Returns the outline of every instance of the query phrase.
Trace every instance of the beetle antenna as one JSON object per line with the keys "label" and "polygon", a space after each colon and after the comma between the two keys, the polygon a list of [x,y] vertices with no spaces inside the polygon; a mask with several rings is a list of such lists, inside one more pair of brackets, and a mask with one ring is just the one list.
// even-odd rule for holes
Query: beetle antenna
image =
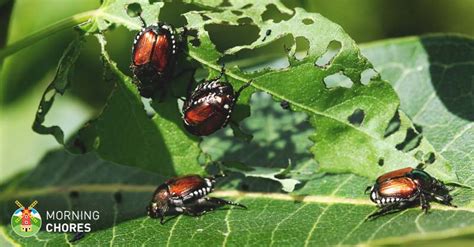
{"label": "beetle antenna", "polygon": [[163,214],[160,218],[160,224],[163,225],[164,223],[164,218]]}
{"label": "beetle antenna", "polygon": [[247,84],[242,85],[239,89],[235,94],[235,96],[232,103],[232,108],[233,108],[237,101],[242,91],[249,86],[250,86],[253,81],[253,79],[252,79],[246,83]]}
{"label": "beetle antenna", "polygon": [[225,177],[227,176],[221,169],[220,174],[216,174],[212,176],[213,179]]}
{"label": "beetle antenna", "polygon": [[223,63],[222,62],[220,74],[219,75],[216,79],[218,80],[222,78],[224,76],[225,78],[225,64]]}
{"label": "beetle antenna", "polygon": [[419,163],[416,168],[417,169],[424,170],[426,168],[426,164],[424,163]]}
{"label": "beetle antenna", "polygon": [[142,23],[142,27],[146,27],[147,26],[145,21],[141,14],[141,11],[138,15],[139,18]]}
{"label": "beetle antenna", "polygon": [[243,90],[251,85],[253,81],[253,79],[249,80],[249,81],[239,88],[239,89],[236,93],[237,97],[236,98],[238,97]]}
{"label": "beetle antenna", "polygon": [[372,189],[372,188],[373,187],[370,186],[366,187],[366,188],[364,192],[364,194],[367,194],[368,191]]}

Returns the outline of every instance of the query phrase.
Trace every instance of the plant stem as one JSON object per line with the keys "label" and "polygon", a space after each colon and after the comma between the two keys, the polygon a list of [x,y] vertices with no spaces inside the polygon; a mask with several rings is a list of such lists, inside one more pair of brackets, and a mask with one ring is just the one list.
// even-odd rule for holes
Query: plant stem
{"label": "plant stem", "polygon": [[98,10],[89,11],[80,13],[69,17],[52,24],[22,39],[11,44],[0,50],[0,61],[9,56],[19,51],[24,48],[29,46],[55,33],[82,23],[95,16],[97,11]]}

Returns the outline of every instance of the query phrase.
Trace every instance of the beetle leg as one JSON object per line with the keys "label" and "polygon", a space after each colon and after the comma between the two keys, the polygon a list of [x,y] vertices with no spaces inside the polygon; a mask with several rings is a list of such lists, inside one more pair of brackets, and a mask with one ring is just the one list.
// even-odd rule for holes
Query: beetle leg
{"label": "beetle leg", "polygon": [[212,197],[205,197],[207,198],[202,198],[194,202],[183,207],[184,212],[190,215],[195,216],[199,216],[204,214],[207,212],[212,211],[223,206],[228,205],[238,206],[247,209],[247,207],[246,206],[239,203],[234,202],[225,200],[223,199]]}
{"label": "beetle leg", "polygon": [[[388,205],[382,208],[378,211],[368,216],[367,220],[371,220],[387,214],[397,212],[406,209],[408,205],[406,202],[400,202],[389,205]],[[395,210],[397,211],[394,211]]]}
{"label": "beetle leg", "polygon": [[[206,213],[207,212],[206,208],[202,208],[196,205],[194,205],[192,206],[184,207],[183,209],[186,214],[193,216],[200,216]],[[208,211],[212,211],[212,208],[211,210]]]}
{"label": "beetle leg", "polygon": [[209,204],[210,205],[217,207],[220,207],[225,205],[229,205],[238,206],[242,208],[247,209],[247,208],[245,205],[238,203],[230,201],[228,201],[223,199],[212,197],[208,197],[210,198],[205,198],[205,199]]}
{"label": "beetle leg", "polygon": [[163,225],[164,223],[164,217],[165,216],[161,215],[160,220],[160,224]]}
{"label": "beetle leg", "polygon": [[160,221],[160,224],[163,225],[167,222],[179,216],[179,214],[176,214],[171,217],[168,217],[165,221],[165,217],[163,216]]}
{"label": "beetle leg", "polygon": [[252,78],[251,80],[250,80],[239,88],[235,95],[236,95],[235,97],[235,101],[236,101],[238,97],[239,97],[241,92],[246,88],[252,84],[253,80]]}
{"label": "beetle leg", "polygon": [[441,202],[442,204],[456,208],[457,208],[457,205],[451,204],[451,202]]}
{"label": "beetle leg", "polygon": [[224,75],[225,77],[225,65],[224,62],[221,66],[221,70],[219,76],[215,79],[219,79],[218,80],[222,78]]}
{"label": "beetle leg", "polygon": [[367,186],[364,192],[364,194],[368,194],[366,193],[372,189],[372,186]]}
{"label": "beetle leg", "polygon": [[[249,81],[240,87],[235,94],[235,96],[230,107],[230,109],[234,109],[233,108],[237,102],[238,99],[242,91],[246,88],[250,86],[253,81],[253,79]],[[226,122],[224,126],[227,124]]]}
{"label": "beetle leg", "polygon": [[422,208],[422,210],[426,213],[424,214],[428,213],[429,208],[430,210],[430,205],[424,193],[420,193],[420,204]]}

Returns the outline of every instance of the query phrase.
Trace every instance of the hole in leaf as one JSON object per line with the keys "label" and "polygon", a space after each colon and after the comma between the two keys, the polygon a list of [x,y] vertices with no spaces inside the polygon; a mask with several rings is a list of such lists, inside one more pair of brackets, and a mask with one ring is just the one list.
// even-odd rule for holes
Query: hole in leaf
{"label": "hole in leaf", "polygon": [[342,46],[340,42],[336,40],[332,40],[328,45],[326,52],[316,60],[315,65],[319,67],[327,67],[331,62],[334,58],[339,52],[341,50]]}
{"label": "hole in leaf", "polygon": [[232,5],[229,0],[226,0],[222,1],[222,3],[218,6],[221,7],[231,7]]}
{"label": "hole in leaf", "polygon": [[193,38],[195,39],[192,39],[188,42],[190,42],[192,46],[197,47],[199,47],[201,44],[200,40],[197,38]]}
{"label": "hole in leaf", "polygon": [[273,176],[278,179],[284,179],[289,177],[285,174],[278,174]]}
{"label": "hole in leaf", "polygon": [[417,133],[421,134],[423,131],[423,127],[420,125],[418,125],[414,123],[415,124],[413,124],[415,129]]}
{"label": "hole in leaf", "polygon": [[394,133],[400,129],[401,119],[400,121],[400,116],[398,111],[397,110],[394,116],[390,121],[385,131],[384,138],[388,137],[389,136]]}
{"label": "hole in leaf", "polygon": [[276,6],[275,4],[270,4],[266,6],[266,10],[262,13],[262,20],[265,21],[272,19],[274,23],[278,23],[282,21],[283,20],[289,20],[291,17],[291,15],[281,12]]}
{"label": "hole in leaf", "polygon": [[296,51],[295,56],[298,60],[302,60],[308,55],[309,47],[309,40],[304,37],[300,36],[295,38],[297,39],[295,40],[296,44]]}
{"label": "hole in leaf", "polygon": [[228,67],[232,67],[236,66],[240,67],[243,71],[248,73],[258,71],[267,68],[278,70],[277,69],[287,68],[289,65],[288,57],[287,53],[284,49],[284,47],[291,47],[295,41],[292,35],[287,35],[261,47],[255,48],[251,50],[249,49],[245,49],[241,50],[234,54],[224,56],[217,62],[220,64],[224,63]]}
{"label": "hole in leaf", "polygon": [[378,160],[378,164],[379,166],[383,166],[384,164],[384,160],[385,159],[381,158]]}
{"label": "hole in leaf", "polygon": [[414,156],[417,160],[422,161],[423,159],[423,151],[420,150],[416,152]]}
{"label": "hole in leaf", "polygon": [[55,90],[52,88],[50,89],[45,93],[44,97],[44,101],[47,101],[48,102],[52,100],[52,99],[56,94],[56,90]]}
{"label": "hole in leaf", "polygon": [[409,128],[407,131],[406,137],[405,137],[404,141],[396,145],[396,148],[404,152],[408,152],[412,150],[417,147],[420,143],[422,138],[422,136],[416,132],[413,128]]}
{"label": "hole in leaf", "polygon": [[425,156],[424,162],[428,164],[431,164],[435,162],[436,158],[435,154],[432,152],[430,152],[426,155]]}
{"label": "hole in leaf", "polygon": [[149,4],[153,4],[161,1],[159,0],[149,0]]}
{"label": "hole in leaf", "polygon": [[192,46],[196,47],[200,46],[201,43],[198,37],[198,31],[195,29],[188,29],[187,32],[187,36],[189,39],[189,44],[190,42]]}
{"label": "hole in leaf", "polygon": [[353,84],[352,80],[346,76],[340,71],[339,72],[325,77],[323,80],[325,84],[326,88],[342,87],[347,88],[351,88]]}
{"label": "hole in leaf", "polygon": [[306,25],[310,25],[314,23],[314,21],[313,20],[309,18],[306,18],[301,21]]}
{"label": "hole in leaf", "polygon": [[[158,20],[174,25],[175,27],[179,27],[186,26],[187,21],[183,14],[192,11],[196,10],[198,11],[203,9],[203,7],[196,5],[189,4],[183,3],[179,1],[167,1],[160,10],[159,16]],[[204,18],[208,17],[203,14],[200,15]]]}
{"label": "hole in leaf", "polygon": [[357,109],[348,117],[348,121],[352,124],[356,126],[360,126],[364,119],[365,115],[364,111],[361,109]]}
{"label": "hole in leaf", "polygon": [[140,4],[138,3],[131,3],[127,5],[126,9],[127,15],[131,17],[135,17],[139,16],[142,12],[142,9]]}
{"label": "hole in leaf", "polygon": [[157,114],[153,113],[147,112],[147,116],[149,119],[153,119],[153,117]]}
{"label": "hole in leaf", "polygon": [[242,8],[241,6],[241,9],[247,9],[252,7],[254,5],[250,3],[246,5],[245,4]]}
{"label": "hole in leaf", "polygon": [[243,12],[238,10],[232,10],[231,12],[235,15],[240,16],[244,13]]}
{"label": "hole in leaf", "polygon": [[202,13],[200,14],[204,21],[205,21],[212,19],[208,16]]}
{"label": "hole in leaf", "polygon": [[244,25],[250,25],[254,22],[253,21],[250,17],[241,17],[243,18],[239,18],[237,21],[239,24]]}
{"label": "hole in leaf", "polygon": [[260,30],[257,26],[253,25],[238,25],[240,26],[232,25],[210,24],[204,26],[204,28],[209,33],[211,41],[215,44],[216,48],[221,52],[223,52],[228,49],[237,46],[248,45],[252,43],[258,39]]}
{"label": "hole in leaf", "polygon": [[370,68],[365,70],[361,73],[361,82],[364,86],[365,85],[369,84],[371,80],[375,78],[378,74],[374,69]]}

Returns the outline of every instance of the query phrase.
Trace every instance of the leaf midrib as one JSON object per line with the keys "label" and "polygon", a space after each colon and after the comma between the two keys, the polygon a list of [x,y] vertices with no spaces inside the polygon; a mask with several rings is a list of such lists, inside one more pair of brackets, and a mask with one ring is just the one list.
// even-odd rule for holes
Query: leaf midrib
{"label": "leaf midrib", "polygon": [[[22,188],[21,190],[13,191],[8,191],[0,195],[0,202],[10,200],[27,197],[39,196],[51,194],[64,193],[68,193],[72,191],[79,191],[85,193],[113,193],[119,190],[123,192],[153,193],[156,189],[156,185],[139,185],[115,183],[106,185],[94,184],[85,184],[69,186],[52,186],[39,189],[34,189]],[[342,197],[334,194],[325,196],[326,195],[307,195],[309,196],[269,192],[250,192],[234,190],[217,190],[212,193],[212,196],[221,197],[228,197],[241,199],[245,198],[250,199],[265,199],[308,203],[325,204],[347,204],[365,206],[376,206],[368,199],[362,199]],[[460,207],[456,208],[433,204],[431,209],[446,211],[465,211],[474,212],[474,208],[468,207]]]}

